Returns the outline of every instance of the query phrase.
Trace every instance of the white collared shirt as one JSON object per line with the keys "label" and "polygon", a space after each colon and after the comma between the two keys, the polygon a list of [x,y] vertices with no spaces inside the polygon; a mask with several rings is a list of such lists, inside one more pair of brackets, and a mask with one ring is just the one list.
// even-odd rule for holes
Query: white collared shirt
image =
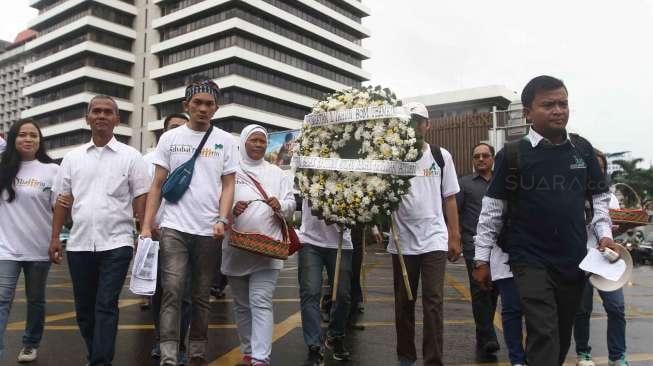
{"label": "white collared shirt", "polygon": [[133,245],[134,224],[132,203],[133,199],[148,192],[150,183],[147,166],[139,152],[135,149],[117,141],[114,136],[105,147],[96,147],[92,141],[67,153],[62,161],[61,170],[55,182],[54,190],[57,194],[70,193],[74,198],[72,210],[73,226],[67,246],[67,251],[104,251]]}

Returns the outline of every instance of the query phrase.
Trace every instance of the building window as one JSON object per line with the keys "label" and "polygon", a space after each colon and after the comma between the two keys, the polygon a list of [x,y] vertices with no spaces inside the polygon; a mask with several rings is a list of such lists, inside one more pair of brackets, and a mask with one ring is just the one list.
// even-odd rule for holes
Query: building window
{"label": "building window", "polygon": [[187,85],[194,77],[203,76],[212,79],[223,77],[230,75],[238,75],[289,91],[316,99],[321,99],[326,94],[331,92],[329,88],[324,88],[308,85],[306,83],[283,74],[279,74],[249,64],[233,63],[212,65],[205,69],[194,70],[193,72],[184,74],[176,74],[171,77],[159,80],[159,91],[160,93]]}
{"label": "building window", "polygon": [[163,29],[160,33],[163,40],[169,39],[233,18],[239,18],[311,48],[356,66],[361,67],[361,59],[349,53],[329,45],[329,41],[310,36],[304,31],[289,25],[283,25],[266,17],[254,14],[255,9],[248,10],[237,8],[230,8],[186,23],[174,25],[170,27]]}
{"label": "building window", "polygon": [[160,55],[160,62],[161,66],[165,66],[210,53],[222,49],[234,46],[240,47],[286,64],[346,85],[359,88],[362,82],[358,79],[350,77],[326,67],[322,66],[317,62],[298,56],[293,55],[286,51],[265,45],[244,35],[233,35],[222,35],[218,38],[195,45],[190,48],[179,50]]}
{"label": "building window", "polygon": [[[222,91],[219,101],[219,105],[233,104],[237,104],[296,119],[301,119],[310,112],[310,108],[300,106],[270,97],[235,88],[232,88]],[[170,114],[174,113],[178,113],[182,111],[182,106],[181,101],[177,100],[161,104],[157,106],[158,118],[161,119]]]}

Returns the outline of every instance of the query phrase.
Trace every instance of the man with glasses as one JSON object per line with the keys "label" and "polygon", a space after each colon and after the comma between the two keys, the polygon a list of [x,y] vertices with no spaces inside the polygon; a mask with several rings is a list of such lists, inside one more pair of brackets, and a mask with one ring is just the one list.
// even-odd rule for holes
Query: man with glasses
{"label": "man with glasses", "polygon": [[456,195],[460,221],[460,225],[463,253],[468,271],[472,301],[472,306],[476,328],[476,349],[479,359],[484,360],[496,358],[495,354],[499,349],[496,333],[493,324],[497,301],[497,291],[493,289],[484,290],[472,278],[475,251],[474,240],[482,204],[482,200],[486,192],[492,177],[492,171],[494,163],[494,149],[491,145],[484,143],[479,143],[473,149],[472,153],[474,172],[459,179],[460,192]]}

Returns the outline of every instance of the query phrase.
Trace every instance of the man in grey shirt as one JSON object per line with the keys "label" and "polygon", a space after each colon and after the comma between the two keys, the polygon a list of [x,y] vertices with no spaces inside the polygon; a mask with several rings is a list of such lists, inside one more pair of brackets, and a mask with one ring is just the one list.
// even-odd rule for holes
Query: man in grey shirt
{"label": "man in grey shirt", "polygon": [[476,328],[476,345],[477,355],[480,360],[487,360],[495,358],[495,354],[499,347],[493,323],[498,294],[495,289],[484,291],[472,277],[474,266],[474,257],[475,253],[474,238],[481,210],[482,200],[486,192],[492,177],[492,170],[494,162],[494,149],[490,144],[480,143],[473,148],[472,154],[474,173],[463,177],[459,181],[460,191],[456,196],[459,213],[463,253],[468,271],[472,301],[472,306]]}

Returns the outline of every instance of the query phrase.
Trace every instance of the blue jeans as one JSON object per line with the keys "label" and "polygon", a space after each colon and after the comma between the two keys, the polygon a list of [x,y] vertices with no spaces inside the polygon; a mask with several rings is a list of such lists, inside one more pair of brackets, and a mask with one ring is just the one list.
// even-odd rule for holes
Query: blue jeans
{"label": "blue jeans", "polygon": [[76,319],[87,348],[89,366],[111,366],[115,351],[115,341],[117,333],[119,316],[118,300],[125,281],[133,251],[132,247],[125,246],[111,250],[95,252],[84,251],[80,252],[67,252],[68,263],[72,281],[75,301]]}
{"label": "blue jeans", "polygon": [[15,295],[15,291],[21,270],[25,272],[25,289],[27,300],[27,318],[24,335],[22,341],[24,346],[30,346],[34,348],[38,348],[43,334],[45,313],[45,294],[47,278],[50,266],[50,262],[40,261],[26,261],[26,262],[7,260],[0,260],[0,360],[4,349],[4,345],[3,341],[13,300]]}
{"label": "blue jeans", "polygon": [[512,364],[525,364],[526,358],[522,339],[522,316],[519,293],[513,277],[494,281],[494,283],[500,292],[501,300],[501,310],[504,339],[508,348],[509,358]]}
{"label": "blue jeans", "polygon": [[[298,264],[299,269],[298,274],[300,289],[300,300],[303,336],[307,346],[321,346],[321,327],[320,302],[322,286],[322,271],[325,266],[331,283],[333,282],[337,253],[336,249],[323,248],[308,244],[305,244],[299,253]],[[327,332],[327,337],[344,337],[346,324],[348,317],[351,299],[350,289],[351,285],[352,250],[342,250],[339,284],[336,302],[331,309],[331,319]]]}
{"label": "blue jeans", "polygon": [[[607,337],[607,342],[609,354],[609,359],[613,361],[619,360],[626,352],[626,339],[625,335],[626,331],[625,308],[623,290],[621,289],[611,292],[598,291],[608,318]],[[576,345],[576,353],[591,353],[591,346],[589,345],[590,331],[590,319],[593,309],[593,287],[589,281],[586,284],[581,302],[577,312],[574,327],[574,337]]]}

